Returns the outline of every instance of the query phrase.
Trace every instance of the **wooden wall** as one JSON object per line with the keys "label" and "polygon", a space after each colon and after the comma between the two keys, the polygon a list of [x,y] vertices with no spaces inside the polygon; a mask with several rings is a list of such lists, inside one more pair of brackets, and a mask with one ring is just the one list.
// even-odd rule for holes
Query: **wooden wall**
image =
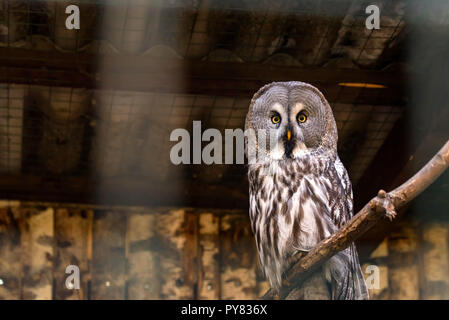
{"label": "wooden wall", "polygon": [[[0,202],[0,299],[255,299],[264,293],[268,286],[260,272],[253,238],[246,213],[236,211],[213,211],[194,209],[96,208],[47,204]],[[77,265],[80,270],[80,290],[68,290],[64,282],[68,276],[65,272],[67,265]]]}
{"label": "wooden wall", "polygon": [[[0,299],[257,299],[267,290],[268,285],[260,271],[254,242],[246,212],[229,210],[206,210],[196,209],[108,207],[94,208],[85,206],[10,202],[0,202]],[[429,222],[423,223],[401,222],[371,255],[368,261],[362,261],[362,270],[369,271],[366,267],[374,265],[379,269],[379,288],[370,289],[371,299],[449,299],[449,222]],[[80,270],[80,290],[68,290],[64,282],[68,276],[65,272],[68,265],[77,265]]]}
{"label": "wooden wall", "polygon": [[369,261],[364,261],[362,268],[364,272],[369,265],[376,265],[380,271],[380,288],[370,290],[371,299],[382,299],[405,300],[428,299],[432,300],[439,299],[449,300],[449,223],[442,221],[404,221],[397,224],[391,233],[372,254]]}

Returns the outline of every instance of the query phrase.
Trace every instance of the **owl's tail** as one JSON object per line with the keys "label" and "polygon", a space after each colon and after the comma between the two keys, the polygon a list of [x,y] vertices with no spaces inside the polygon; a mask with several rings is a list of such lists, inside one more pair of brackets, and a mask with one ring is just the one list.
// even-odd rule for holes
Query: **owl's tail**
{"label": "owl's tail", "polygon": [[326,268],[327,277],[331,284],[332,293],[331,294],[333,300],[364,300],[369,299],[369,295],[360,265],[357,252],[354,243],[351,246],[337,254],[326,263],[325,270]]}

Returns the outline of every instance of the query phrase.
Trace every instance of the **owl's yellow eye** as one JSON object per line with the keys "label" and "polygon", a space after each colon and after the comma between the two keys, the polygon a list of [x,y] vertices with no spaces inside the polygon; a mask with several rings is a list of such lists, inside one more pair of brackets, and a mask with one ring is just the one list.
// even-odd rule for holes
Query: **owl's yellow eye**
{"label": "owl's yellow eye", "polygon": [[280,116],[278,115],[273,115],[271,118],[272,123],[274,124],[278,124],[281,120]]}
{"label": "owl's yellow eye", "polygon": [[303,113],[299,113],[297,116],[297,120],[301,123],[302,123],[306,122],[307,118],[307,116]]}

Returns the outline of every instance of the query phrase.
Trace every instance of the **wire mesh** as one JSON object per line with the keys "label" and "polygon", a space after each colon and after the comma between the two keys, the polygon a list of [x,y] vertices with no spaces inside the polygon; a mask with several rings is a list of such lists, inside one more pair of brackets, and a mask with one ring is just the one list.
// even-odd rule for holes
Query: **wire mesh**
{"label": "wire mesh", "polygon": [[[383,14],[381,30],[367,30],[365,25],[367,1],[314,1],[248,2],[204,1],[130,1],[71,1],[80,7],[82,21],[81,30],[66,30],[65,23],[67,1],[2,1],[0,11],[0,46],[11,49],[20,48],[32,51],[63,52],[73,53],[67,64],[77,65],[80,55],[87,52],[97,58],[100,65],[102,54],[142,56],[155,46],[167,46],[182,59],[210,61],[271,64],[296,67],[376,68],[380,69],[397,60],[383,54],[387,47],[393,47],[404,31],[404,3],[378,2]],[[6,73],[9,83],[0,84],[0,169],[2,173],[58,176],[79,175],[93,175],[111,177],[129,176],[166,181],[173,179],[194,179],[199,176],[209,181],[231,184],[245,179],[244,166],[220,165],[202,171],[192,170],[180,176],[169,160],[171,131],[177,128],[191,129],[193,120],[201,120],[203,129],[216,128],[223,132],[226,128],[243,128],[250,97],[150,92],[134,92],[117,89],[85,89],[40,85],[30,80],[29,84],[15,84],[15,75]],[[394,104],[382,106],[366,103],[382,96],[382,90],[358,89],[335,86],[325,93],[332,106],[340,134],[340,151],[354,183],[362,176],[403,110],[401,106]],[[357,148],[349,147],[356,136]],[[15,51],[9,51],[9,57],[13,57]]]}

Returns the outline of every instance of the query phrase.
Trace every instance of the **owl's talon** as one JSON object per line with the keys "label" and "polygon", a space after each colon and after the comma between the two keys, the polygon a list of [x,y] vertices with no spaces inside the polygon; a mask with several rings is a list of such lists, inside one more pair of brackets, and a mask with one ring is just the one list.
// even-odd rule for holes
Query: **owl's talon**
{"label": "owl's talon", "polygon": [[386,213],[386,217],[391,221],[395,218],[397,214],[395,210],[394,209],[392,210],[387,210]]}
{"label": "owl's talon", "polygon": [[385,190],[380,190],[377,197],[373,199],[369,202],[369,205],[371,209],[383,214],[391,221],[397,216],[397,211],[396,213],[395,207],[389,194],[384,191]]}
{"label": "owl's talon", "polygon": [[391,221],[396,217],[397,213],[394,206],[390,201],[385,208],[385,214],[387,218]]}

